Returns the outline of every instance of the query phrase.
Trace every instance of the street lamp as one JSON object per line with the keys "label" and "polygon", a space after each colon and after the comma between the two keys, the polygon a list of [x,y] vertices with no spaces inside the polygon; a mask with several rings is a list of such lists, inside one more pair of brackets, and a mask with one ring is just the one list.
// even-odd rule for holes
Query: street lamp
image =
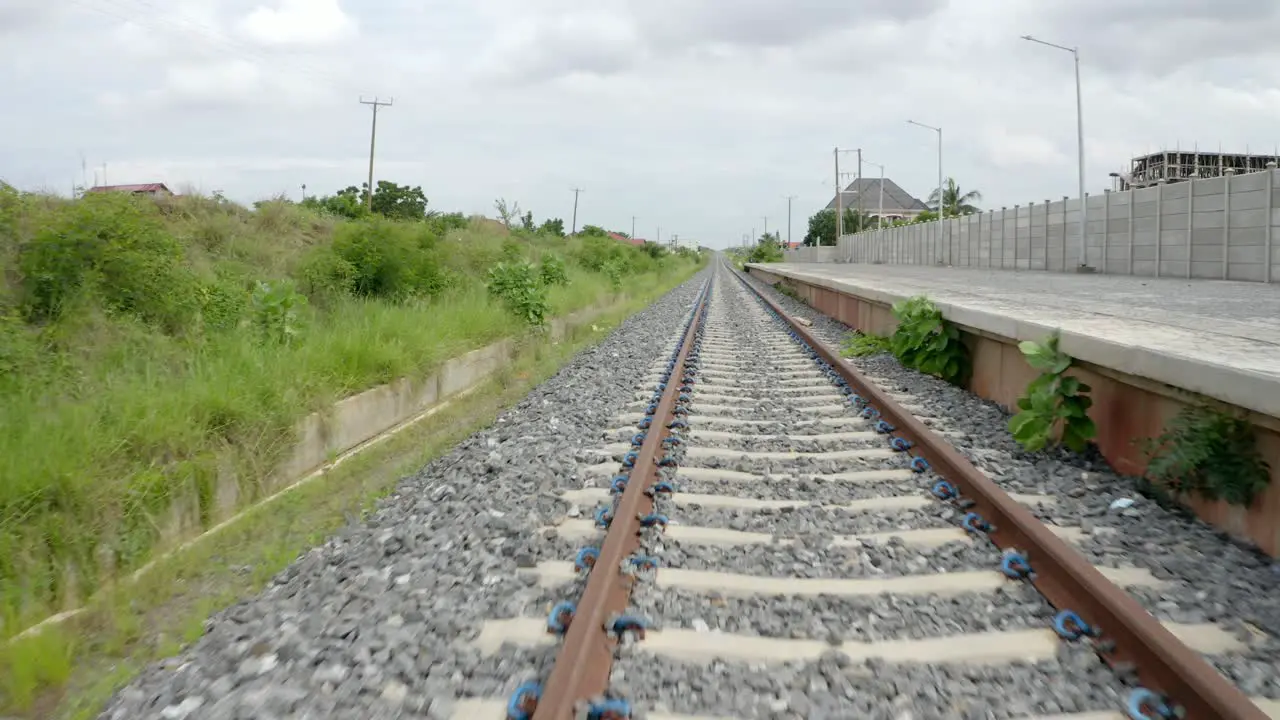
{"label": "street lamp", "polygon": [[880,169],[879,195],[878,204],[877,231],[882,229],[883,223],[884,208],[883,204],[884,196],[884,185],[885,165],[869,161],[863,161]]}
{"label": "street lamp", "polygon": [[[943,243],[942,230],[947,226],[943,223],[944,211],[944,194],[942,160],[942,128],[931,126],[908,119],[907,123],[937,132],[938,150],[938,191],[939,199],[938,216],[939,226],[938,241]],[[950,262],[950,244],[947,245],[948,255],[948,262]]]}
{"label": "street lamp", "polygon": [[942,219],[944,202],[943,185],[942,158],[942,128],[936,127],[918,122],[909,119],[906,122],[923,128],[935,131],[938,137],[938,183],[939,203],[938,214],[940,219]]}
{"label": "street lamp", "polygon": [[1081,204],[1080,237],[1080,266],[1087,266],[1086,230],[1087,226],[1087,201],[1085,195],[1085,160],[1080,72],[1080,60],[1078,48],[1059,45],[1041,40],[1025,34],[1022,39],[1071,53],[1074,59],[1077,107],[1078,173],[1079,195]]}

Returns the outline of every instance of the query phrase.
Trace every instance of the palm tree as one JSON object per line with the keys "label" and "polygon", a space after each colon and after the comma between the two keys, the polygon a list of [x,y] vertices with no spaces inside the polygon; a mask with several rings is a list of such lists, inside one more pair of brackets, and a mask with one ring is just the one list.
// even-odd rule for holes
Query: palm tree
{"label": "palm tree", "polygon": [[[971,203],[983,200],[981,192],[976,190],[963,193],[954,178],[948,178],[944,187],[944,209],[946,215],[962,215],[980,212],[979,208]],[[938,206],[938,191],[936,188],[930,195],[926,203],[930,208],[936,211]]]}

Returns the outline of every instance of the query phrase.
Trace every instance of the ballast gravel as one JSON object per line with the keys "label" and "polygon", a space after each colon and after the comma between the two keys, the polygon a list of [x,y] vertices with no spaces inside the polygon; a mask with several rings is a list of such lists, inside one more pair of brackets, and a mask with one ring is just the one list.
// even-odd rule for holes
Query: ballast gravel
{"label": "ballast gravel", "polygon": [[[1156,618],[1169,621],[1235,623],[1252,645],[1247,653],[1209,659],[1247,694],[1280,699],[1280,563],[1233,540],[1182,509],[1167,506],[1142,494],[1137,479],[1118,475],[1094,450],[1083,455],[1062,449],[1035,453],[1024,452],[1007,430],[1009,414],[995,404],[938,379],[904,368],[888,353],[850,360],[853,366],[888,391],[910,395],[910,402],[926,408],[934,428],[963,432],[963,439],[952,441],[958,450],[1008,492],[1045,494],[1056,498],[1056,504],[1036,510],[1040,518],[1083,528],[1090,534],[1077,548],[1095,565],[1143,567],[1170,584],[1160,589],[1139,589],[1131,592]],[[754,279],[748,279],[792,315],[810,321],[812,331],[828,345],[836,348],[852,329]],[[1127,507],[1112,507],[1117,500],[1132,501]]]}
{"label": "ballast gravel", "polygon": [[[983,667],[924,663],[855,662],[840,649],[846,643],[940,638],[1002,630],[1049,629],[1054,611],[1028,586],[1013,582],[993,592],[962,593],[957,597],[926,596],[820,597],[734,596],[672,589],[641,581],[634,590],[630,611],[650,619],[654,628],[824,641],[831,649],[815,662],[747,663],[724,657],[710,662],[679,661],[647,655],[643,641],[623,648],[613,671],[612,691],[632,700],[637,709],[748,719],[761,718],[999,718],[1122,707],[1124,685],[1085,648],[1063,644],[1054,658],[1037,663]],[[696,388],[689,419],[693,432],[674,454],[686,468],[717,468],[766,477],[765,481],[678,481],[681,491],[804,501],[835,506],[880,495],[917,496],[927,493],[931,475],[912,475],[906,481],[836,481],[833,476],[861,471],[903,470],[909,466],[905,456],[830,459],[808,458],[701,457],[690,449],[713,447],[758,451],[796,449],[786,437],[757,438],[751,441],[699,440],[696,433],[704,418],[768,419],[770,433],[799,434],[795,427],[819,414],[834,418],[857,418],[853,406],[837,396],[815,410],[812,402],[767,390],[777,382],[767,363],[789,339],[727,272],[722,270],[708,322],[721,343],[713,355],[747,368],[732,376],[716,374],[714,382],[735,385],[759,402],[707,407]],[[671,536],[647,536],[644,550],[660,558],[661,567],[773,578],[871,579],[976,570],[998,571],[1001,554],[991,543],[958,540],[935,547],[908,546],[899,536],[883,542],[868,538],[849,545],[832,545],[833,535],[958,526],[954,508],[935,502],[921,509],[857,513],[821,507],[755,512],[690,507],[663,500],[673,528],[688,524],[755,532],[773,536],[769,543],[734,546],[686,544]],[[888,438],[880,436],[834,444],[821,450],[884,449]],[[810,376],[813,393],[839,393],[829,380],[816,373]]]}
{"label": "ballast gravel", "polygon": [[519,649],[510,646],[488,657],[471,645],[485,620],[545,615],[554,601],[577,598],[579,587],[544,588],[520,569],[572,558],[573,545],[544,530],[570,510],[558,493],[584,486],[583,468],[599,460],[588,451],[599,446],[601,429],[611,427],[663,347],[669,348],[709,272],[705,271],[628,320],[596,346],[585,351],[498,420],[408,478],[365,519],[348,526],[280,572],[260,594],[212,616],[201,639],[179,656],[154,664],[112,698],[99,717],[111,720],[330,718],[446,718],[458,697],[507,697],[522,680],[546,677],[555,648]]}

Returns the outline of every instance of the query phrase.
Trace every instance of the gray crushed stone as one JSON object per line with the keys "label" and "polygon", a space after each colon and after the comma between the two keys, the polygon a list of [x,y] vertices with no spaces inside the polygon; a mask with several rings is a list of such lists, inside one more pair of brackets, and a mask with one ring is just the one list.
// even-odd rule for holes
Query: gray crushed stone
{"label": "gray crushed stone", "polygon": [[572,559],[574,547],[544,529],[569,509],[557,493],[584,486],[583,467],[599,460],[588,451],[598,446],[601,429],[612,425],[662,345],[669,347],[708,272],[704,272],[626,321],[598,345],[583,352],[496,421],[398,485],[367,518],[350,525],[288,566],[259,594],[211,617],[203,637],[179,656],[150,666],[110,700],[100,717],[106,720],[141,720],[151,718],[447,718],[454,698],[506,696],[523,680],[546,676],[555,648],[521,649],[510,647],[488,658],[469,645],[487,619],[545,615],[553,603],[581,593],[573,584],[546,590],[521,570],[542,561]]}
{"label": "gray crushed stone", "polygon": [[[633,595],[631,611],[651,619],[655,627],[826,641],[833,649],[819,661],[802,663],[683,662],[646,655],[643,642],[622,649],[611,687],[643,709],[739,718],[1005,718],[1041,712],[1067,712],[1121,707],[1124,685],[1085,648],[1063,645],[1056,659],[1032,665],[974,667],[853,662],[839,650],[841,643],[952,636],[961,633],[1048,627],[1054,612],[1029,586],[1013,582],[992,593],[968,593],[955,597],[735,597],[662,588],[641,581]],[[743,547],[701,546],[662,536],[648,536],[643,546],[666,567],[768,577],[865,579],[998,568],[1001,553],[987,542],[954,542],[935,548],[908,547],[901,539],[840,547],[830,545],[831,535],[955,526],[958,518],[952,507],[934,502],[922,509],[858,513],[813,507],[762,512],[685,507],[664,500],[661,506],[673,522],[771,534],[775,542]],[[685,467],[721,468],[766,476],[764,482],[679,481],[681,491],[837,504],[887,494],[921,495],[935,479],[928,473],[907,480],[863,484],[813,477],[851,471],[906,468],[905,455],[860,460],[685,458],[683,448],[675,453]],[[716,356],[737,358],[752,369],[777,352],[769,338],[786,338],[779,326],[768,323],[727,272],[722,272],[710,321],[720,338],[739,337],[735,350],[717,349]],[[758,390],[769,385],[769,371],[747,371],[715,377],[717,383],[735,383],[760,401],[707,410],[705,415],[771,420],[767,432],[786,435],[815,414],[786,393]],[[756,450],[797,448],[795,442],[774,436],[746,442],[696,438],[692,445]],[[823,450],[887,446],[884,438],[824,445]],[[856,417],[850,404],[837,402],[829,416]],[[836,388],[828,379],[813,374],[815,392]],[[703,407],[696,396],[690,421],[696,432]],[[850,428],[822,428],[820,432],[846,431]]]}
{"label": "gray crushed stone", "polygon": [[[1280,699],[1280,564],[1251,548],[1243,546],[1184,510],[1143,495],[1138,479],[1118,475],[1094,449],[1082,455],[1065,449],[1028,453],[1017,444],[1007,430],[1008,413],[995,404],[938,379],[904,368],[888,353],[850,360],[859,371],[875,378],[882,388],[911,395],[915,404],[926,406],[935,426],[963,432],[967,437],[953,442],[960,452],[1009,492],[1046,494],[1057,499],[1056,505],[1035,510],[1042,519],[1083,528],[1091,534],[1078,547],[1088,560],[1100,565],[1142,567],[1172,584],[1160,589],[1136,589],[1131,592],[1153,616],[1167,621],[1220,623],[1229,628],[1247,624],[1239,633],[1252,639],[1248,653],[1207,659],[1248,694]],[[765,285],[752,281],[789,313],[810,321],[816,336],[836,348],[852,329]],[[1123,499],[1134,501],[1131,507],[1112,509],[1112,502]]]}

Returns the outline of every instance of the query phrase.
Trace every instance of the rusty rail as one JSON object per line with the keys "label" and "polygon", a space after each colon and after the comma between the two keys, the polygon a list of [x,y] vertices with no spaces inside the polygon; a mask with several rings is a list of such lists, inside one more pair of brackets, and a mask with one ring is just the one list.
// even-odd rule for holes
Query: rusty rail
{"label": "rusty rail", "polygon": [[913,453],[926,459],[936,474],[953,484],[990,526],[988,536],[1000,549],[1015,549],[1025,556],[1032,572],[1028,580],[1056,609],[1074,611],[1090,627],[1101,631],[1092,641],[1100,657],[1119,672],[1135,671],[1143,686],[1185,710],[1184,720],[1268,720],[1266,716],[1252,701],[1164,627],[1124,590],[1111,583],[1094,567],[947,443],[863,376],[744,277],[734,275],[767,306],[787,321],[791,328],[902,436],[914,443]]}
{"label": "rusty rail", "polygon": [[586,585],[533,715],[533,720],[573,720],[579,704],[601,695],[608,687],[616,641],[609,636],[606,624],[612,617],[626,610],[634,578],[621,571],[623,562],[639,548],[640,517],[652,511],[653,501],[645,492],[657,477],[659,455],[663,442],[670,432],[668,426],[674,411],[681,384],[678,380],[702,322],[703,310],[710,295],[711,279],[702,290],[694,307],[691,320],[681,341],[671,375],[667,380],[649,428],[628,477],[627,485],[616,505],[613,517]]}

